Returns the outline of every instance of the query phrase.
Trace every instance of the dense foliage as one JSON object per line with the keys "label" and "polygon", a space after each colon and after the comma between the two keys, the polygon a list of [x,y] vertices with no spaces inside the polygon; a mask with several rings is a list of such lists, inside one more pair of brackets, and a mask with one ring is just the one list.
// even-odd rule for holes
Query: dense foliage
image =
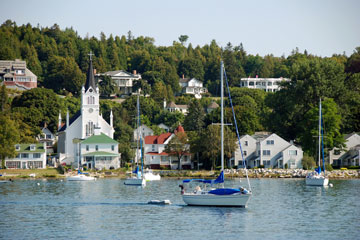
{"label": "dense foliage", "polygon": [[[189,37],[181,34],[178,41],[174,41],[172,47],[156,46],[153,38],[140,36],[135,38],[130,31],[127,36],[106,36],[102,32],[99,38],[88,36],[82,39],[73,28],[62,30],[56,23],[51,27],[34,27],[29,24],[18,27],[14,21],[8,20],[0,26],[0,60],[12,60],[17,58],[26,60],[28,68],[38,76],[38,88],[26,92],[14,98],[8,98],[5,90],[1,90],[2,122],[24,131],[17,132],[20,143],[35,138],[45,121],[53,131],[57,128],[57,118],[60,111],[64,120],[68,109],[72,117],[79,109],[80,105],[79,95],[81,87],[85,81],[90,50],[94,53],[93,60],[97,72],[116,70],[136,71],[141,74],[143,79],[135,84],[135,89],[142,88],[142,94],[151,96],[147,98],[141,97],[141,120],[158,132],[157,124],[164,123],[174,129],[179,123],[183,123],[186,130],[193,132],[188,136],[192,149],[203,150],[204,146],[199,141],[209,140],[209,136],[215,132],[216,127],[210,127],[212,123],[219,123],[219,108],[206,115],[206,107],[213,101],[219,102],[219,64],[221,55],[224,61],[240,133],[247,134],[265,130],[274,132],[287,140],[296,140],[308,154],[313,155],[316,138],[312,137],[316,127],[315,121],[319,98],[324,99],[324,115],[326,142],[326,147],[343,146],[342,134],[360,131],[360,46],[351,56],[337,55],[330,57],[317,57],[306,52],[300,53],[296,48],[288,57],[262,56],[248,54],[241,43],[237,47],[229,43],[223,50],[214,40],[201,47],[186,43]],[[101,107],[104,118],[108,120],[111,108],[114,114],[115,138],[119,141],[123,159],[129,161],[133,156],[130,143],[132,131],[135,126],[136,99],[131,97],[121,104],[102,99]],[[283,84],[281,91],[274,93],[267,93],[263,91],[239,88],[240,78],[245,77],[289,77],[291,81]],[[194,77],[204,82],[213,98],[204,98],[200,101],[189,97],[174,97],[174,93],[178,93],[180,89],[178,81],[181,76]],[[178,104],[190,104],[189,113],[186,117],[180,113],[171,113],[163,110],[164,99],[167,102],[174,101]],[[208,156],[201,156],[205,166],[212,167],[217,163],[218,155],[209,151]],[[105,96],[110,96],[114,91],[111,81],[104,79],[100,86]],[[234,126],[228,99],[225,113],[227,123],[233,123],[229,128],[234,132]],[[61,99],[57,94],[67,95]],[[214,141],[208,143],[210,147]]]}

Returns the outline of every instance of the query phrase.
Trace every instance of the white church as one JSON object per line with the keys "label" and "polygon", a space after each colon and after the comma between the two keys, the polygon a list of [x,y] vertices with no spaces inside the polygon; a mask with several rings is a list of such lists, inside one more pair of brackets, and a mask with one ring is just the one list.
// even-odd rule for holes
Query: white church
{"label": "white church", "polygon": [[115,169],[120,167],[120,155],[118,152],[118,142],[113,139],[114,132],[113,123],[113,115],[111,110],[110,117],[110,123],[106,122],[100,114],[99,89],[95,82],[93,66],[92,65],[91,52],[90,55],[90,62],[86,82],[81,91],[81,109],[69,120],[69,112],[67,112],[66,119],[66,123],[62,125],[61,114],[59,114],[58,145],[59,161],[63,164],[78,166],[78,162],[80,162],[80,166],[85,166],[90,169]]}

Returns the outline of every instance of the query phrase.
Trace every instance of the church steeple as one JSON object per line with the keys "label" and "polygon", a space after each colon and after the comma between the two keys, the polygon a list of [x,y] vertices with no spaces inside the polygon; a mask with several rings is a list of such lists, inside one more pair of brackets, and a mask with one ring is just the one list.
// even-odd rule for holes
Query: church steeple
{"label": "church steeple", "polygon": [[90,61],[87,77],[85,85],[85,91],[86,93],[89,88],[90,87],[92,87],[95,91],[96,87],[94,75],[94,72],[92,62],[92,55],[94,55],[90,50],[90,53],[88,54],[90,57]]}

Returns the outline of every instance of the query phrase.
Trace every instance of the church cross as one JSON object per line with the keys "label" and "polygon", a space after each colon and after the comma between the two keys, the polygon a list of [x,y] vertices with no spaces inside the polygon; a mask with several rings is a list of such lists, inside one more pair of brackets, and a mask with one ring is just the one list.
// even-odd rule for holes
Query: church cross
{"label": "church cross", "polygon": [[94,55],[91,50],[90,53],[88,55],[90,56],[90,60],[92,60],[92,56]]}

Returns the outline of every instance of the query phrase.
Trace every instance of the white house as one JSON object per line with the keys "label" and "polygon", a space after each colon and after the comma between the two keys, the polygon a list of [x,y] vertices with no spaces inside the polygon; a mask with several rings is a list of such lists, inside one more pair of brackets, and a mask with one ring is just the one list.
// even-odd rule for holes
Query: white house
{"label": "white house", "polygon": [[50,154],[54,152],[53,147],[56,141],[56,135],[55,135],[48,129],[46,124],[45,124],[41,131],[41,133],[37,138],[37,139],[39,142],[40,143],[45,143],[46,149],[47,154]]}
{"label": "white house", "polygon": [[182,93],[187,94],[191,94],[195,96],[195,98],[201,98],[201,94],[205,93],[207,92],[207,88],[203,87],[203,82],[200,81],[194,78],[184,78],[184,75],[183,77],[179,79],[179,83],[181,88],[182,88]]}
{"label": "white house", "polygon": [[329,152],[329,163],[337,167],[359,166],[360,166],[360,138],[359,134],[355,133],[350,133],[352,134],[348,134],[344,137],[346,146],[343,150],[335,148],[330,151]]}
{"label": "white house", "polygon": [[[144,153],[145,157],[144,162],[145,166],[152,169],[159,169],[163,168],[170,169],[178,169],[178,158],[175,156],[171,156],[167,153],[165,151],[166,146],[174,136],[178,132],[184,132],[183,126],[179,126],[173,133],[164,133],[157,136],[145,136]],[[187,153],[181,160],[181,169],[191,169],[192,165],[191,164],[191,155]]]}
{"label": "white house", "polygon": [[81,165],[91,169],[115,169],[120,168],[120,155],[118,152],[118,142],[103,133],[96,131],[94,135],[84,140],[79,143],[79,149],[81,149],[80,154],[80,161]]}
{"label": "white house", "polygon": [[134,141],[138,141],[139,140],[139,136],[137,136],[141,134],[141,136],[142,140],[143,139],[147,136],[154,135],[154,131],[149,127],[145,125],[142,125],[140,126],[134,130],[133,135],[133,137]]}
{"label": "white house", "polygon": [[279,83],[285,81],[290,81],[290,79],[286,78],[259,78],[255,77],[257,78],[241,78],[240,87],[243,87],[253,89],[261,89],[267,92],[275,92],[280,90],[280,88]]}
{"label": "white house", "polygon": [[90,58],[90,63],[86,82],[81,91],[81,108],[70,120],[69,116],[69,112],[67,112],[66,119],[66,124],[63,125],[61,121],[61,115],[59,115],[58,145],[58,150],[60,163],[72,164],[77,165],[76,153],[77,145],[77,141],[86,139],[94,135],[96,130],[97,131],[104,134],[113,139],[114,130],[113,125],[113,115],[111,110],[110,117],[110,123],[105,121],[100,114],[99,94],[99,89],[95,83],[94,74],[91,57]]}
{"label": "white house", "polygon": [[36,143],[32,144],[16,144],[15,146],[15,150],[17,154],[15,158],[6,158],[5,161],[5,165],[7,168],[14,169],[25,169],[42,168],[46,168],[46,148],[45,143]]}
{"label": "white house", "polygon": [[188,111],[188,105],[178,105],[173,102],[171,102],[168,104],[167,105],[165,99],[164,102],[164,109],[168,110],[170,112],[181,112],[182,114],[187,115]]}
{"label": "white house", "polygon": [[[296,146],[292,143],[286,141],[277,135],[275,134],[260,133],[252,136],[246,135],[242,136],[240,139],[241,144],[245,161],[248,168],[258,167],[263,164],[265,168],[302,168],[302,163],[303,153],[302,149]],[[240,167],[244,166],[243,164],[239,146],[238,146],[235,154],[234,165],[238,165]]]}
{"label": "white house", "polygon": [[133,88],[134,82],[141,79],[141,75],[136,73],[135,69],[132,74],[123,70],[118,70],[116,71],[110,71],[96,75],[96,77],[100,80],[102,76],[110,76],[118,88],[120,94],[123,94],[128,95],[132,93],[133,93]]}

